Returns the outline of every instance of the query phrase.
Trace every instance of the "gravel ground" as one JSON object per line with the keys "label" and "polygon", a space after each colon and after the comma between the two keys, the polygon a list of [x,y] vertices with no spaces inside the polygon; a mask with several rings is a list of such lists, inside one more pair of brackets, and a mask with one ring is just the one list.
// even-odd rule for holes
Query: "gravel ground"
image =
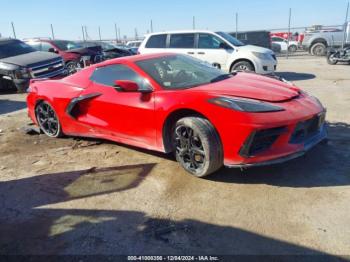
{"label": "gravel ground", "polygon": [[22,128],[29,122],[25,108],[25,95],[9,94],[0,94],[0,254],[271,254],[311,254],[350,255],[350,113],[350,65],[329,66],[323,58],[292,57],[288,60],[280,57],[278,73],[319,98],[328,109],[328,115],[330,140],[328,145],[319,145],[303,157],[281,165],[245,170],[223,169],[206,179],[197,179],[189,175],[169,156],[116,144],[111,142],[72,138],[50,139],[42,135],[26,135]]}

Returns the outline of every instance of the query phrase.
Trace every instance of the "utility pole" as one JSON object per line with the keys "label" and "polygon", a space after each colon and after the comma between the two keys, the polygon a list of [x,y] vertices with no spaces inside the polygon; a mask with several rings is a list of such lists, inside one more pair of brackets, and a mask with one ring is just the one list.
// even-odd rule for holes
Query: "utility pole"
{"label": "utility pole", "polygon": [[196,26],[195,16],[193,16],[193,30],[195,30]]}
{"label": "utility pole", "polygon": [[14,24],[15,23],[11,22],[13,33],[14,38],[16,39],[17,38],[16,35]]}
{"label": "utility pole", "polygon": [[137,28],[135,28],[135,40],[138,40],[138,35]]}
{"label": "utility pole", "polygon": [[150,30],[152,34],[153,32],[153,22],[151,18],[150,25]]}
{"label": "utility pole", "polygon": [[101,30],[99,25],[98,29],[99,35],[99,40],[102,41],[101,34]]}
{"label": "utility pole", "polygon": [[236,38],[238,38],[238,14],[237,12],[235,16],[236,20],[236,24],[235,22],[236,28]]}
{"label": "utility pole", "polygon": [[120,28],[118,28],[118,32],[119,38],[121,41],[122,39],[120,31]]}
{"label": "utility pole", "polygon": [[83,39],[84,43],[86,40],[84,30],[84,26],[82,26],[82,31]]}
{"label": "utility pole", "polygon": [[51,26],[52,39],[55,39],[53,27],[52,23]]}
{"label": "utility pole", "polygon": [[286,57],[288,60],[289,54],[289,45],[290,39],[291,23],[291,8],[289,8],[289,16],[288,29],[288,33],[287,44],[287,48]]}
{"label": "utility pole", "polygon": [[344,30],[343,39],[342,46],[342,48],[343,50],[345,45],[347,32],[346,33],[348,22],[349,6],[350,1],[349,3],[348,1],[347,6],[345,19],[344,28],[343,26]]}
{"label": "utility pole", "polygon": [[85,38],[87,41],[89,37],[87,31],[87,26],[84,26],[85,32]]}
{"label": "utility pole", "polygon": [[118,42],[118,32],[116,23],[114,24],[115,32],[115,40],[117,44]]}

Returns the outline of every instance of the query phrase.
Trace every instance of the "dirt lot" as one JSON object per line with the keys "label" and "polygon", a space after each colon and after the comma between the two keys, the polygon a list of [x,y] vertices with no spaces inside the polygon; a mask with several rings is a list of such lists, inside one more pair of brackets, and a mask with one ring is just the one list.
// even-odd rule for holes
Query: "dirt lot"
{"label": "dirt lot", "polygon": [[171,157],[109,142],[70,138],[50,139],[42,135],[26,135],[21,128],[29,122],[25,110],[24,95],[4,94],[0,96],[0,254],[227,254],[319,254],[350,255],[350,87],[350,65],[328,66],[325,59],[296,57],[288,60],[280,58],[279,73],[318,97],[328,109],[330,141],[328,145],[320,145],[303,157],[282,165],[246,170],[224,169],[206,179],[197,179],[185,173]]}

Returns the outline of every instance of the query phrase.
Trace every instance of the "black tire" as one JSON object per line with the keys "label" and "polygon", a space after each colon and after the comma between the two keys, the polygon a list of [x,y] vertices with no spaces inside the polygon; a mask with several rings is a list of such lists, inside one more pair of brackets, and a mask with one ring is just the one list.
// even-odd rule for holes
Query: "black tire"
{"label": "black tire", "polygon": [[327,57],[327,63],[331,65],[333,65],[337,64],[338,61],[334,59],[333,58],[335,54],[334,53],[332,54],[328,54]]}
{"label": "black tire", "polygon": [[231,71],[231,72],[234,71],[253,71],[253,72],[255,71],[254,67],[250,62],[246,61],[241,61],[236,63],[232,66]]}
{"label": "black tire", "polygon": [[77,72],[77,67],[78,69],[77,62],[73,61],[69,61],[71,62],[66,63],[66,65],[65,65],[68,72],[68,75],[71,75]]}
{"label": "black tire", "polygon": [[185,170],[196,177],[203,177],[213,173],[222,167],[223,163],[223,151],[220,139],[215,129],[209,121],[200,117],[186,117],[177,121],[175,126],[172,131],[173,133],[173,142],[176,159]]}
{"label": "black tire", "polygon": [[311,50],[311,54],[315,56],[325,56],[327,52],[327,49],[326,44],[322,43],[314,43],[316,44],[312,45],[311,49],[309,50]]}
{"label": "black tire", "polygon": [[42,101],[37,104],[35,108],[35,112],[36,118],[40,128],[44,134],[45,133],[48,136],[53,138],[62,137],[63,133],[60,122],[56,113],[52,106],[47,102],[46,101]]}
{"label": "black tire", "polygon": [[289,49],[288,47],[289,52],[293,53],[297,51],[297,46],[295,45],[291,45],[290,47],[289,45]]}

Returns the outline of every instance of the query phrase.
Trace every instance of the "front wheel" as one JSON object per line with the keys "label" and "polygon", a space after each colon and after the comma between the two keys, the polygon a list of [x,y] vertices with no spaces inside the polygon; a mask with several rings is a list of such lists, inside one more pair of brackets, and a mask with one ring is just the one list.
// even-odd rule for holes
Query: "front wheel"
{"label": "front wheel", "polygon": [[293,53],[297,51],[297,46],[293,45],[291,45],[290,47],[289,45],[289,49],[288,47],[289,52]]}
{"label": "front wheel", "polygon": [[36,118],[40,128],[47,136],[55,138],[57,137],[61,137],[63,134],[59,119],[56,113],[52,107],[48,102],[44,101],[43,101],[39,103],[38,103],[35,109],[35,112]]}
{"label": "front wheel", "polygon": [[327,48],[325,44],[323,43],[318,43],[314,44],[311,48],[311,54],[315,56],[325,56],[327,51]]}
{"label": "front wheel", "polygon": [[331,53],[333,54],[329,54],[327,57],[327,60],[328,64],[333,65],[337,64],[338,61],[337,60],[335,56],[335,53]]}
{"label": "front wheel", "polygon": [[71,75],[77,72],[78,67],[77,62],[71,61],[66,64],[66,68],[68,72],[68,75]]}
{"label": "front wheel", "polygon": [[247,72],[253,71],[254,73],[254,67],[250,62],[246,61],[242,61],[235,63],[232,67],[231,72],[236,71],[249,71]]}
{"label": "front wheel", "polygon": [[208,120],[200,117],[186,117],[177,121],[177,122],[173,131],[173,141],[176,159],[186,171],[197,177],[204,177],[218,170],[223,164],[223,151],[219,136],[214,128]]}

